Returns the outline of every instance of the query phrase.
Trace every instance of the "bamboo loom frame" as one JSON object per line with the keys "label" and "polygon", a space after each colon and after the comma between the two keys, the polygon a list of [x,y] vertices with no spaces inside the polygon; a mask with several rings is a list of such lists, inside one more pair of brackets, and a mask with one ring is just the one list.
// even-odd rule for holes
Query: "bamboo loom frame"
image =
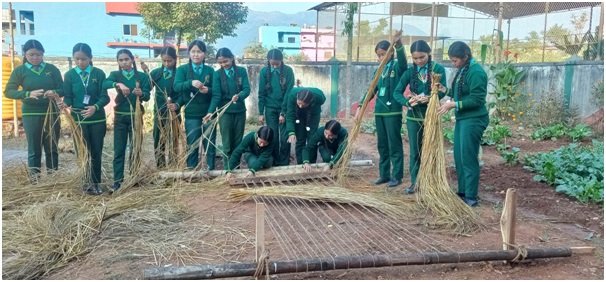
{"label": "bamboo loom frame", "polygon": [[257,203],[256,234],[255,254],[257,258],[255,263],[232,263],[216,265],[209,264],[180,267],[166,267],[144,269],[144,279],[209,279],[254,276],[261,274],[270,275],[277,274],[344,269],[385,267],[393,266],[456,263],[490,261],[517,261],[525,259],[535,259],[561,257],[590,254],[594,252],[594,247],[576,247],[538,248],[526,249],[522,247],[515,246],[515,199],[515,189],[508,189],[508,194],[503,212],[501,223],[504,250],[490,250],[459,252],[453,252],[435,251],[393,256],[387,255],[338,256],[319,258],[269,261],[263,260],[265,245],[265,204]]}

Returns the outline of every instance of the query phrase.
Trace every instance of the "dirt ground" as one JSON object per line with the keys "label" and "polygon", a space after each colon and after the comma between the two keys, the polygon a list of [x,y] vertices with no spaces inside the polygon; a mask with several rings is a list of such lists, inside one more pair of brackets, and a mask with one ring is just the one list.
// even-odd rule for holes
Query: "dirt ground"
{"label": "dirt ground", "polygon": [[[532,180],[533,174],[523,169],[521,165],[506,166],[494,147],[483,147],[483,153],[479,196],[481,205],[476,208],[487,228],[468,237],[457,237],[435,234],[436,238],[450,243],[450,248],[463,251],[501,249],[501,241],[499,223],[505,192],[510,187],[518,190],[517,214],[518,218],[516,242],[530,248],[576,246],[591,246],[597,248],[594,254],[568,258],[539,259],[510,265],[499,262],[488,262],[415,266],[388,267],[371,269],[357,269],[275,275],[273,279],[442,279],[585,279],[604,280],[604,212],[602,206],[582,204],[561,194],[556,193],[553,187]],[[109,243],[101,244],[81,259],[72,262],[66,267],[50,274],[43,279],[142,279],[144,269],[161,265],[200,264],[218,264],[230,262],[252,262],[254,258],[255,206],[253,202],[235,203],[224,201],[229,189],[208,190],[201,184],[199,193],[192,197],[183,198],[183,202],[189,209],[190,216],[184,219],[186,223],[194,219],[204,221],[213,226],[226,225],[242,230],[237,234],[228,232],[221,235],[211,234],[201,238],[199,244],[193,243],[189,246],[197,256],[190,260],[168,258],[160,263],[151,251],[129,251],[128,246],[117,248]],[[508,141],[511,145],[520,147],[521,154],[548,151],[568,143],[564,141],[536,141],[518,139]],[[376,164],[378,160],[376,152],[376,138],[369,134],[361,134],[357,144],[356,158],[372,159]],[[240,242],[239,249],[225,251],[219,256],[203,256],[217,251],[207,249],[207,242],[221,240],[229,234],[231,240]],[[2,151],[23,158],[16,152],[24,148],[25,138],[5,140]],[[456,185],[456,175],[452,162],[451,145],[446,145],[450,186]],[[362,177],[369,181],[376,178],[378,172],[376,167],[367,170]],[[408,166],[408,144],[405,142],[405,168]],[[405,178],[402,187],[409,187],[408,173],[405,169]],[[277,248],[276,242],[268,240],[267,249]],[[3,166],[10,161],[3,157]],[[106,141],[112,140],[109,132]]]}

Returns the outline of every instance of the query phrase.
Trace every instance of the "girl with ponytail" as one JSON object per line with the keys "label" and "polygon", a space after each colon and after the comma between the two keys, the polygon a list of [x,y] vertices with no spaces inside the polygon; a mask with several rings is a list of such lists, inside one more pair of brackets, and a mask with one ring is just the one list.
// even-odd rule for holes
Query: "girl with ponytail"
{"label": "girl with ponytail", "polygon": [[288,136],[285,123],[287,95],[293,87],[295,82],[293,71],[291,67],[284,64],[282,52],[278,49],[271,49],[267,55],[267,65],[261,69],[259,76],[258,98],[259,120],[261,124],[267,124],[274,132],[274,140],[276,140],[276,146],[274,146],[273,159],[276,166],[289,164],[290,144],[287,142]]}
{"label": "girl with ponytail", "polygon": [[[423,124],[431,91],[432,79],[432,73],[441,74],[441,79],[438,83],[442,85],[446,85],[446,77],[444,67],[432,61],[431,54],[431,49],[427,42],[423,40],[418,40],[411,45],[410,51],[413,62],[413,66],[404,73],[394,91],[393,96],[397,102],[407,107],[406,123],[409,140],[410,161],[409,166],[411,181],[410,186],[403,191],[407,194],[411,194],[415,192],[417,174],[420,166],[423,135],[424,129]],[[410,87],[411,97],[405,97],[404,93],[407,87]],[[445,89],[439,93],[439,98],[443,98],[446,93]]]}
{"label": "girl with ponytail", "polygon": [[487,75],[482,66],[475,61],[468,45],[458,40],[449,47],[448,54],[453,65],[457,70],[448,93],[449,99],[440,106],[439,113],[444,114],[454,108],[455,110],[454,155],[458,184],[458,195],[471,207],[478,205],[478,191],[480,171],[478,156],[482,135],[489,123],[488,111],[485,105],[486,101],[488,80]]}
{"label": "girl with ponytail", "polygon": [[249,171],[245,177],[253,176],[258,170],[271,167],[273,162],[272,152],[275,141],[273,130],[268,126],[262,126],[255,132],[251,132],[246,135],[233,152],[226,167],[227,172],[226,177],[227,181],[233,177],[232,171],[240,166],[241,157],[245,158]]}

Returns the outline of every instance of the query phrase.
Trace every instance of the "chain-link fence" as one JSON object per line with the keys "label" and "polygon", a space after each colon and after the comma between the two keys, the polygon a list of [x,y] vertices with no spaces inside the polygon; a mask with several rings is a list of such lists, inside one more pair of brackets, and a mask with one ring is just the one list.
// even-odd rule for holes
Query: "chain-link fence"
{"label": "chain-link fence", "polygon": [[[600,2],[502,2],[502,6],[497,2],[473,2],[431,3],[387,2],[385,3],[358,3],[352,17],[353,24],[351,53],[353,61],[364,62],[375,61],[374,46],[381,40],[388,39],[397,30],[403,29],[403,42],[407,49],[413,41],[423,39],[432,45],[435,60],[448,60],[447,51],[450,44],[455,41],[463,41],[471,46],[475,57],[488,63],[509,59],[516,62],[562,62],[574,56],[584,60],[603,60],[603,20],[602,6]],[[344,31],[348,13],[351,9],[352,3],[326,2],[316,7],[318,12],[318,28],[332,31],[332,36],[322,36],[318,44],[331,47],[318,49],[318,61],[323,61],[334,52],[338,60],[346,60],[348,53],[348,38]],[[312,61],[316,61],[315,57],[308,57]]]}

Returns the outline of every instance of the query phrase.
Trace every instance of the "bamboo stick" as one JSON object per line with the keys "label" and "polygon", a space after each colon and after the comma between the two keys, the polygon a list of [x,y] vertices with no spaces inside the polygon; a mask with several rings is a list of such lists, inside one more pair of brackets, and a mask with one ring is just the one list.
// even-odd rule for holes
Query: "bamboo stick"
{"label": "bamboo stick", "polygon": [[[169,178],[201,178],[216,177],[221,176],[225,174],[225,170],[212,170],[210,171],[202,170],[200,171],[163,171],[159,172],[159,176],[164,179]],[[259,176],[261,176],[267,172],[276,171],[290,170],[294,172],[304,172],[302,165],[291,165],[287,166],[282,166],[272,167],[255,173]],[[349,162],[349,167],[358,167],[373,166],[372,160],[353,160]],[[319,163],[315,164],[311,164],[312,168],[323,168],[329,165],[328,163]],[[247,169],[237,169],[232,171],[232,173],[237,174],[244,174],[250,171]]]}
{"label": "bamboo stick", "polygon": [[509,250],[514,249],[515,243],[515,232],[516,210],[517,190],[511,188],[507,190],[505,202],[500,221],[501,231],[502,234],[503,250]]}
{"label": "bamboo stick", "polygon": [[[485,261],[512,260],[518,256],[517,250],[489,250],[487,251],[453,252],[439,252],[419,253],[402,256],[389,256],[385,255],[367,256],[354,256],[308,259],[285,261],[269,261],[269,274],[275,274],[357,268],[366,268],[411,265],[417,265],[474,262]],[[257,263],[230,263],[221,265],[198,265],[179,267],[165,267],[144,269],[144,279],[209,279],[253,276],[257,267]],[[560,257],[570,257],[574,254],[573,248],[567,247],[554,248],[528,249],[526,259],[534,259]]]}

